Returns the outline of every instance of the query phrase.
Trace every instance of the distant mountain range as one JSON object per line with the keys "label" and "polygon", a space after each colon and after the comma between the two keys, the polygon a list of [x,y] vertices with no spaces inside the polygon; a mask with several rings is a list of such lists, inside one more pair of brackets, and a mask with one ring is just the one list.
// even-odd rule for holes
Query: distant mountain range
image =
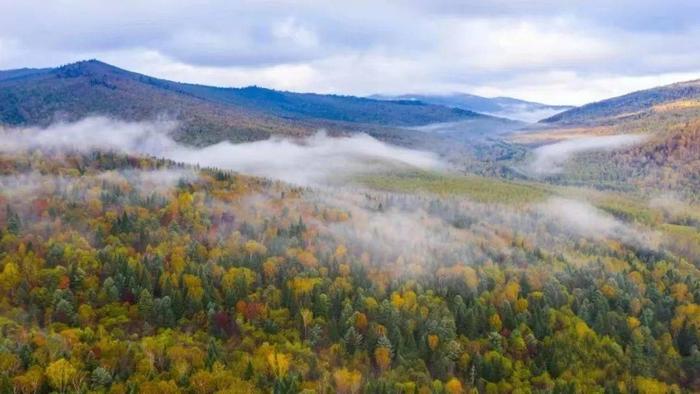
{"label": "distant mountain range", "polygon": [[195,144],[207,144],[223,140],[240,141],[265,139],[272,135],[307,135],[321,128],[340,133],[362,131],[381,135],[385,133],[396,135],[395,129],[439,123],[484,120],[492,126],[502,123],[512,128],[512,122],[464,109],[409,100],[389,101],[347,96],[284,92],[257,87],[225,88],[174,82],[127,71],[96,60],[75,63],[55,68],[0,71],[0,124],[15,126],[45,126],[57,120],[75,120],[92,115],[102,115],[130,121],[148,120],[163,117],[179,120],[180,127],[175,136],[183,141]]}
{"label": "distant mountain range", "polygon": [[574,107],[568,106],[550,105],[533,102],[507,97],[500,97],[490,98],[464,93],[454,93],[452,94],[437,95],[407,94],[394,96],[386,95],[374,95],[369,97],[375,99],[421,102],[472,111],[525,122],[535,122]]}
{"label": "distant mountain range", "polygon": [[[333,135],[363,132],[390,143],[437,152],[471,171],[489,175],[522,176],[509,170],[511,164],[527,156],[528,149],[549,140],[611,134],[644,134],[648,137],[643,144],[624,150],[577,155],[574,173],[559,174],[559,181],[574,184],[601,185],[606,182],[617,187],[640,186],[679,191],[688,196],[695,196],[700,184],[700,159],[700,80],[679,83],[636,92],[574,108],[555,106],[502,97],[486,98],[467,94],[376,96],[368,98],[279,91],[258,87],[226,88],[174,82],[128,71],[91,59],[55,68],[0,70],[0,126],[47,126],[57,121],[75,121],[88,116],[99,115],[127,121],[146,121],[164,118],[177,121],[179,125],[173,136],[180,142],[203,146],[226,140],[237,142],[267,139],[271,136],[306,136],[323,129]],[[501,137],[514,132],[533,141],[522,145]],[[545,118],[535,124],[525,124],[539,118]]]}
{"label": "distant mountain range", "polygon": [[624,95],[588,104],[565,111],[542,120],[541,123],[565,125],[570,124],[590,124],[615,123],[622,120],[638,118],[647,115],[656,107],[666,104],[684,101],[700,101],[700,80],[681,82],[645,90],[634,92]]}

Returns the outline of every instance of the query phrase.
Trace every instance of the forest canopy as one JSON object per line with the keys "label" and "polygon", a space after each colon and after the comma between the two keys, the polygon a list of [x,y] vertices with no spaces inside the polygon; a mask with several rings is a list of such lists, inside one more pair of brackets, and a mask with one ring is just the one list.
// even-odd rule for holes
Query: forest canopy
{"label": "forest canopy", "polygon": [[[0,389],[4,392],[185,392],[202,393],[229,392],[454,393],[469,392],[676,392],[700,390],[700,287],[697,244],[690,239],[684,248],[668,242],[669,231],[692,233],[698,227],[691,214],[600,198],[594,206],[564,197],[480,202],[448,194],[391,191],[302,188],[216,169],[200,169],[163,160],[111,152],[65,152],[30,149],[0,156]],[[599,221],[569,221],[571,209],[594,215]]]}

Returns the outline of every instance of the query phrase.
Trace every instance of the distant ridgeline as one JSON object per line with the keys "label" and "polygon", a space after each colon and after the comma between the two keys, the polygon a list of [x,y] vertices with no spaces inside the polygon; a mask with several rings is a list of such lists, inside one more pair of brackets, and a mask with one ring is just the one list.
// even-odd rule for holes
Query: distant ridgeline
{"label": "distant ridgeline", "polygon": [[392,128],[492,117],[461,109],[410,101],[387,101],[347,96],[284,92],[257,87],[235,88],[224,88],[174,82],[134,73],[94,60],[90,60],[48,69],[27,69],[0,71],[0,122],[9,125],[36,125],[45,126],[57,120],[74,120],[91,115],[104,115],[124,120],[143,121],[165,116],[180,121],[179,138],[189,143],[204,144],[225,140],[240,141],[263,139],[273,135],[309,135],[322,127],[333,133],[364,131],[375,133],[390,133]]}

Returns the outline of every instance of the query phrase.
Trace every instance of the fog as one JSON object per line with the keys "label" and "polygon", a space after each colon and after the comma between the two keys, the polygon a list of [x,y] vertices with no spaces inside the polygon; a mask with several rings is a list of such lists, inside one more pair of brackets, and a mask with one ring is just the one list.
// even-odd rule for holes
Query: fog
{"label": "fog", "polygon": [[126,191],[133,190],[147,194],[154,193],[165,194],[171,192],[177,186],[180,181],[192,181],[198,178],[197,173],[191,169],[180,169],[169,168],[165,169],[145,170],[136,170],[132,169],[104,171],[96,174],[86,174],[79,177],[63,175],[52,175],[42,174],[36,171],[12,175],[6,175],[0,176],[0,196],[19,201],[36,198],[40,194],[61,194],[72,199],[83,199],[90,188],[94,186],[100,186],[105,183],[117,186]]}
{"label": "fog", "polygon": [[46,128],[0,129],[0,135],[3,141],[0,145],[0,151],[10,152],[27,149],[60,150],[86,152],[96,150],[108,150],[127,153],[139,153],[156,155],[175,149],[178,145],[168,136],[168,132],[175,129],[176,123],[168,121],[146,122],[126,122],[116,121],[103,117],[91,117],[72,123],[56,123]]}
{"label": "fog", "polygon": [[160,193],[167,193],[177,186],[182,181],[195,181],[198,177],[198,173],[192,169],[188,168],[181,169],[165,168],[167,169],[147,170],[119,170],[105,171],[96,176],[96,178],[110,183],[124,186],[129,185],[138,189]]}
{"label": "fog", "polygon": [[563,111],[567,108],[555,108],[551,107],[533,108],[528,105],[511,105],[503,108],[502,110],[493,112],[487,112],[486,114],[504,118],[516,120],[534,124],[540,120],[545,119]]}
{"label": "fog", "polygon": [[342,183],[349,180],[354,175],[400,166],[408,166],[426,169],[442,167],[439,159],[432,153],[413,150],[392,146],[379,141],[365,134],[358,134],[347,137],[329,137],[323,132],[319,132],[312,136],[301,140],[277,138],[248,143],[236,144],[225,142],[200,149],[194,149],[183,147],[165,153],[165,156],[175,160],[207,166],[234,170],[242,173],[280,180],[300,185],[313,186]]}
{"label": "fog", "polygon": [[320,131],[314,135],[303,139],[274,138],[262,141],[238,144],[223,142],[202,148],[196,148],[179,144],[170,137],[170,132],[176,127],[175,123],[167,121],[132,123],[117,121],[101,117],[92,117],[73,123],[61,123],[42,129],[3,130],[0,135],[3,139],[1,151],[15,151],[25,149],[88,151],[101,149],[136,154],[145,154],[191,164],[237,171],[246,174],[269,178],[306,186],[312,186],[341,183],[358,174],[405,166],[427,169],[441,167],[442,163],[435,154],[388,145],[365,134],[333,138]]}
{"label": "fog", "polygon": [[554,174],[562,172],[566,161],[576,154],[585,152],[596,151],[608,151],[628,147],[642,142],[647,137],[640,135],[630,135],[617,135],[577,138],[546,145],[539,147],[534,150],[534,159],[529,168],[530,172],[539,175],[543,175]]}
{"label": "fog", "polygon": [[[145,154],[203,166],[222,168],[310,187],[303,189],[303,200],[285,200],[285,206],[308,218],[311,205],[316,213],[328,209],[345,213],[346,220],[304,220],[319,228],[321,236],[330,236],[345,244],[355,256],[371,255],[371,262],[399,275],[430,274],[436,267],[497,261],[526,262],[535,246],[561,254],[569,248],[571,239],[585,238],[598,242],[614,239],[633,246],[656,247],[656,236],[632,224],[623,222],[585,202],[556,197],[523,206],[475,202],[463,197],[391,193],[367,190],[344,181],[356,175],[403,166],[438,169],[443,165],[433,154],[391,146],[363,134],[333,139],[322,133],[296,140],[279,138],[236,145],[226,142],[203,148],[194,148],[177,143],[169,135],[175,126],[172,122],[125,123],[102,118],[91,118],[72,124],[60,124],[44,129],[4,130],[1,150],[10,152],[25,149],[40,149],[59,152],[105,149],[134,154]],[[33,173],[0,179],[4,194],[16,202],[39,191],[49,195],[58,192],[71,198],[83,198],[85,190],[104,181],[126,190],[134,189],[145,195],[152,192],[167,193],[182,179],[191,180],[197,176],[195,171],[174,169],[140,171],[127,169],[77,177],[63,176],[53,177]],[[268,195],[260,194],[243,204],[224,204],[210,201],[211,209],[231,211],[242,221],[247,217],[253,222],[262,216],[275,218],[271,210],[280,194],[280,189]],[[599,142],[583,144],[592,149],[611,145]],[[574,148],[563,148],[560,152],[575,152]]]}
{"label": "fog", "polygon": [[572,234],[592,239],[602,240],[608,238],[639,246],[654,247],[657,243],[657,235],[634,227],[633,225],[622,222],[611,215],[597,208],[585,201],[569,199],[558,197],[553,197],[538,206],[541,213],[550,220],[559,224],[566,231]]}
{"label": "fog", "polygon": [[368,253],[372,263],[398,276],[434,275],[434,270],[444,266],[479,264],[496,261],[520,264],[531,258],[527,252],[539,248],[564,258],[568,256],[574,242],[585,239],[603,245],[612,239],[633,248],[658,249],[661,238],[657,233],[645,227],[619,220],[585,201],[559,197],[553,197],[541,202],[521,206],[493,203],[480,203],[457,197],[422,195],[329,188],[307,194],[306,198],[321,206],[334,207],[348,213],[348,220],[329,223],[319,223],[328,234],[341,241],[356,255]]}

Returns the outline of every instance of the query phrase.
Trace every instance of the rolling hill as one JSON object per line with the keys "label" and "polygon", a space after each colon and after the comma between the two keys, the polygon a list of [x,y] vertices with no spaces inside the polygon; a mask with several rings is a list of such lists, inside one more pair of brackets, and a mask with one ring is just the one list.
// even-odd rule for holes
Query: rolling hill
{"label": "rolling hill", "polygon": [[649,114],[655,108],[672,103],[686,107],[694,102],[700,102],[700,80],[693,80],[630,93],[625,95],[588,104],[568,110],[542,120],[541,123],[562,125],[577,124],[612,124],[621,120],[639,118]]}
{"label": "rolling hill", "polygon": [[490,98],[464,93],[452,93],[454,94],[436,95],[410,94],[395,96],[375,95],[369,97],[386,100],[414,101],[462,109],[525,122],[534,122],[572,108],[571,106],[550,105],[533,102],[507,97],[498,97]]}
{"label": "rolling hill", "polygon": [[542,121],[528,133],[519,134],[514,139],[531,148],[547,143],[625,134],[643,135],[639,143],[617,149],[594,150],[573,155],[561,173],[547,176],[548,181],[561,184],[640,192],[649,194],[669,193],[688,200],[697,201],[700,187],[700,97],[700,80],[677,83],[636,92],[586,105],[569,110]]}
{"label": "rolling hill", "polygon": [[224,140],[241,141],[265,139],[272,135],[307,135],[323,127],[332,133],[363,131],[376,135],[390,134],[387,138],[396,138],[397,128],[424,125],[434,123],[493,118],[467,110],[411,101],[386,101],[346,96],[285,92],[257,87],[227,88],[173,82],[124,70],[96,60],[89,60],[47,69],[21,69],[0,72],[0,124],[15,126],[45,126],[57,120],[75,120],[92,115],[103,115],[131,121],[138,121],[164,117],[179,120],[180,128],[175,134],[180,140],[200,145]]}

